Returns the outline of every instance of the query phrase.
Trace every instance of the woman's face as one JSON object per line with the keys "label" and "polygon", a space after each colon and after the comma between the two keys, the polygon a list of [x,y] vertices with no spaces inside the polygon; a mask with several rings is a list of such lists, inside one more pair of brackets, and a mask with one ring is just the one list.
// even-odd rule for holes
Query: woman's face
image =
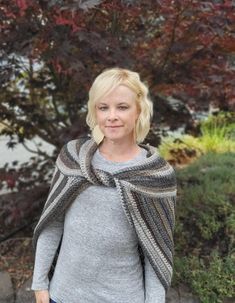
{"label": "woman's face", "polygon": [[120,85],[110,93],[98,101],[95,107],[97,123],[100,129],[106,138],[113,140],[126,139],[132,140],[135,123],[139,115],[139,113],[136,102],[136,93],[126,86]]}

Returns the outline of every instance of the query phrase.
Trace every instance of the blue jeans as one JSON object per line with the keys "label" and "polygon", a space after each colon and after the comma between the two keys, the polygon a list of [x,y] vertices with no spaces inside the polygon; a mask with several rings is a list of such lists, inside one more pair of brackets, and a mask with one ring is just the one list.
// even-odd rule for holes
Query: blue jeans
{"label": "blue jeans", "polygon": [[50,302],[48,303],[55,303],[57,302],[53,301],[50,297]]}

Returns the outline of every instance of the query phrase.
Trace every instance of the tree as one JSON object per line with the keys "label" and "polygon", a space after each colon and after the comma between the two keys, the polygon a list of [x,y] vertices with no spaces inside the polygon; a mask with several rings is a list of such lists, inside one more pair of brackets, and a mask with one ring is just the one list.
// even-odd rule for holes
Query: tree
{"label": "tree", "polygon": [[[194,0],[172,1],[133,1],[129,0],[117,1],[66,1],[58,0],[44,1],[20,0],[1,1],[0,9],[1,19],[1,65],[0,70],[1,87],[0,108],[2,123],[6,126],[0,133],[10,137],[9,146],[12,147],[19,142],[25,144],[25,138],[31,138],[36,135],[59,148],[66,141],[88,131],[84,121],[88,90],[95,76],[106,67],[119,66],[139,71],[149,86],[155,109],[155,114],[152,126],[156,128],[160,123],[170,121],[172,127],[176,127],[181,123],[190,120],[189,107],[198,110],[206,109],[211,102],[223,109],[234,109],[234,59],[235,41],[233,32],[234,16],[234,1],[198,1]],[[39,148],[35,152],[49,161],[48,157]],[[168,119],[171,115],[175,119]]]}

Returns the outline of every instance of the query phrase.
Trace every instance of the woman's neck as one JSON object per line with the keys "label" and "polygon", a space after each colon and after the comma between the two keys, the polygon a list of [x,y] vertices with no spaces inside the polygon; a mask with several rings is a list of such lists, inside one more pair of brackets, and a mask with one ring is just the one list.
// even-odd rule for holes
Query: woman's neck
{"label": "woman's neck", "polygon": [[99,152],[111,160],[120,159],[128,160],[132,158],[138,154],[141,150],[141,149],[136,142],[124,141],[116,141],[106,140],[104,139],[99,145]]}

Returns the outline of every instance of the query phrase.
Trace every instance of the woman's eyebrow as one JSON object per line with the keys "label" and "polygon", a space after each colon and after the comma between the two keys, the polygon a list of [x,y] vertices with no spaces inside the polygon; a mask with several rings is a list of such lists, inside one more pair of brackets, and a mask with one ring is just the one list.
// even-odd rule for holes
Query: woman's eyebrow
{"label": "woman's eyebrow", "polygon": [[[124,104],[127,105],[129,104],[126,102],[119,102],[118,105]],[[107,103],[100,102],[99,105],[107,105]]]}

